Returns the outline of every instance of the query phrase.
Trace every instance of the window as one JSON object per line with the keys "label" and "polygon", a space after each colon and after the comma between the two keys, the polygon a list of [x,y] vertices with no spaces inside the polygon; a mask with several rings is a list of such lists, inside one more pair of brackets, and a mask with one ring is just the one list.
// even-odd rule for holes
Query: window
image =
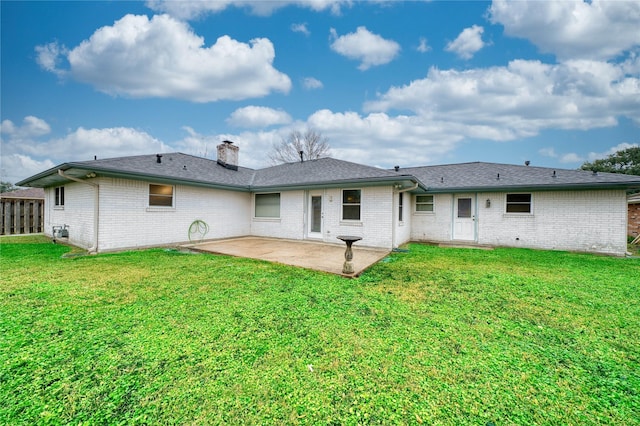
{"label": "window", "polygon": [[173,199],[174,187],[170,185],[163,185],[149,184],[149,207],[173,207]]}
{"label": "window", "polygon": [[280,218],[280,193],[269,193],[265,194],[255,194],[255,218]]}
{"label": "window", "polygon": [[531,202],[532,198],[531,194],[507,194],[506,209],[506,213],[531,213]]}
{"label": "window", "polygon": [[401,223],[403,220],[403,193],[399,193],[398,210],[398,219]]}
{"label": "window", "polygon": [[62,187],[56,187],[55,190],[55,204],[53,205],[61,207],[65,205],[64,196],[64,186],[60,186]]}
{"label": "window", "polygon": [[434,212],[434,195],[416,195],[416,212]]}
{"label": "window", "polygon": [[342,220],[360,220],[361,216],[361,190],[343,190],[342,215]]}
{"label": "window", "polygon": [[472,198],[457,198],[457,218],[472,218]]}

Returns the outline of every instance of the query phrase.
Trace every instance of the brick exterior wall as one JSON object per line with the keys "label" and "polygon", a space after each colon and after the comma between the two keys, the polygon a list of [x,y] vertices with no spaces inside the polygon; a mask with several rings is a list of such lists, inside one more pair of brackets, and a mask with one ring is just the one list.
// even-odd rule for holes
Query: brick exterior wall
{"label": "brick exterior wall", "polygon": [[[558,250],[580,251],[622,255],[626,252],[627,210],[625,190],[608,190],[604,191],[553,191],[532,193],[532,214],[514,214],[506,213],[506,193],[477,193],[478,205],[476,211],[476,240],[478,244]],[[449,242],[452,238],[453,198],[452,194],[436,195],[434,213],[430,214],[414,213],[412,239],[419,240]],[[490,207],[486,207],[486,199],[492,200]]]}
{"label": "brick exterior wall", "polygon": [[[251,195],[246,193],[218,190],[179,185],[174,186],[174,206],[169,208],[161,207],[149,207],[149,182],[120,179],[100,178],[92,181],[100,184],[99,241],[99,251],[106,251],[164,245],[189,241],[189,226],[197,219],[205,221],[210,229],[205,239],[223,238],[250,235],[250,217]],[[89,185],[73,182],[65,185],[65,208],[54,208],[55,188],[48,188],[46,192],[45,233],[50,236],[53,225],[69,224],[69,242],[82,248],[90,248],[94,242],[93,230],[95,189]]]}
{"label": "brick exterior wall", "polygon": [[[99,251],[106,251],[181,243],[189,240],[188,228],[195,219],[204,220],[211,227],[206,239],[226,238],[251,235],[302,240],[309,237],[308,211],[309,191],[281,191],[280,219],[254,219],[254,194],[179,185],[174,186],[174,206],[169,208],[148,207],[149,182],[120,179],[98,178],[91,181],[100,184]],[[629,205],[629,225],[627,229],[627,204],[624,190],[607,190],[603,191],[553,191],[532,193],[532,214],[509,214],[505,212],[506,193],[484,193],[472,194],[477,201],[475,229],[475,243],[490,245],[593,252],[621,255],[625,254],[627,232],[636,236],[640,226],[640,204]],[[405,192],[403,222],[398,221],[398,195],[391,186],[361,187],[361,221],[342,220],[342,188],[322,189],[323,205],[322,242],[342,244],[336,237],[340,235],[355,235],[363,237],[358,245],[391,249],[410,240],[449,242],[453,239],[454,194],[435,194],[433,212],[415,212],[415,197]],[[55,207],[55,188],[46,189],[45,234],[51,236],[52,226],[69,225],[69,242],[84,248],[90,248],[94,243],[94,207],[95,187],[84,184],[72,182],[65,185],[65,207]],[[491,199],[491,206],[486,208],[486,199]]]}
{"label": "brick exterior wall", "polygon": [[640,233],[640,202],[632,204],[628,204],[628,235],[633,237],[637,237]]}
{"label": "brick exterior wall", "polygon": [[45,189],[44,234],[52,238],[52,230],[53,226],[61,226],[68,225],[69,239],[69,243],[87,249],[92,247],[94,243],[94,220],[95,188],[89,185],[73,182],[64,185],[64,189],[65,197],[64,206],[55,206],[55,187]]}

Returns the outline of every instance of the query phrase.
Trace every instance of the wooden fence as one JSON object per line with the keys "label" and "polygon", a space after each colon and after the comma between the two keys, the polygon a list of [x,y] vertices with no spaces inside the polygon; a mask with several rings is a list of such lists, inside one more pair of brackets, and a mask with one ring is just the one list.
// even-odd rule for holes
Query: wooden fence
{"label": "wooden fence", "polygon": [[5,198],[0,201],[1,216],[0,231],[0,235],[23,234],[38,233],[43,232],[43,228],[44,200],[24,199],[13,199]]}

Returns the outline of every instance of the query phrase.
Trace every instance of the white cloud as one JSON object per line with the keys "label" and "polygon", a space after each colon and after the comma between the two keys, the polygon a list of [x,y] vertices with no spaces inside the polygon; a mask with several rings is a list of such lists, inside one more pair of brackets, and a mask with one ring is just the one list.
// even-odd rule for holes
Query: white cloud
{"label": "white cloud", "polygon": [[422,37],[419,40],[419,44],[417,48],[416,49],[418,52],[425,53],[431,50],[431,48],[428,44],[428,42],[426,38]]}
{"label": "white cloud", "polygon": [[582,163],[584,162],[584,158],[579,155],[575,153],[565,153],[567,154],[563,154],[559,159],[559,162],[565,164],[573,164]]}
{"label": "white cloud", "polygon": [[382,113],[374,113],[363,116],[355,112],[334,112],[325,109],[317,111],[307,119],[306,124],[328,137],[334,154],[338,158],[365,164],[376,165],[382,161],[387,168],[394,164],[408,165],[409,160],[413,165],[424,165],[453,149],[463,138],[462,132],[453,125],[435,121],[425,120],[416,116],[392,116]]}
{"label": "white cloud", "polygon": [[548,148],[543,148],[538,151],[539,153],[540,154],[546,157],[555,158],[557,158],[558,155],[556,154],[555,149],[551,147],[546,147]]}
{"label": "white cloud", "polygon": [[296,6],[310,9],[317,12],[328,10],[335,15],[340,14],[341,8],[352,4],[352,0],[290,0],[268,1],[242,0],[209,0],[187,1],[163,0],[147,0],[146,5],[156,11],[169,13],[177,18],[188,20],[201,17],[207,14],[218,13],[230,7],[248,8],[253,15],[268,16],[278,9],[290,6]]}
{"label": "white cloud", "polygon": [[494,0],[488,11],[491,23],[504,25],[505,34],[530,40],[544,52],[556,54],[560,59],[578,58],[606,60],[613,58],[628,50],[640,46],[640,1],[612,1],[608,0],[578,1],[516,1]]}
{"label": "white cloud", "polygon": [[640,78],[626,76],[619,65],[590,61],[572,61],[564,64],[550,65],[536,61],[514,60],[505,67],[477,68],[463,71],[430,69],[426,78],[417,80],[401,87],[392,87],[385,93],[378,95],[378,100],[365,104],[365,111],[410,110],[420,116],[430,119],[484,127],[476,127],[478,131],[486,130],[479,137],[497,140],[509,140],[535,135],[543,129],[589,129],[616,125],[618,116],[626,116],[640,123]]}
{"label": "white cloud", "polygon": [[310,35],[310,31],[308,30],[307,25],[306,23],[302,23],[298,24],[292,24],[290,29],[294,32],[298,32],[308,36]]}
{"label": "white cloud", "polygon": [[394,41],[385,39],[382,37],[367,30],[365,26],[359,26],[355,33],[350,33],[339,37],[335,29],[331,28],[331,35],[334,40],[331,44],[331,49],[347,58],[362,61],[357,69],[366,70],[373,66],[383,65],[392,61],[399,53],[401,49],[399,44]]}
{"label": "white cloud", "polygon": [[2,121],[2,173],[13,183],[29,176],[40,172],[62,162],[90,160],[95,157],[104,158],[172,151],[172,148],[145,132],[130,128],[122,127],[95,129],[86,129],[81,127],[61,137],[44,138],[52,132],[50,126],[43,120],[33,116],[27,116],[22,126],[17,126],[9,120]]}
{"label": "white cloud", "polygon": [[34,116],[26,116],[23,120],[23,126],[17,126],[10,120],[3,120],[0,127],[1,132],[8,135],[13,139],[19,139],[35,137],[45,135],[51,132],[51,129],[48,123],[44,120]]}
{"label": "white cloud", "polygon": [[444,50],[452,52],[464,59],[471,59],[476,52],[483,48],[486,45],[482,39],[482,35],[484,31],[483,27],[476,25],[463,30],[454,41],[448,43]]}
{"label": "white cloud", "polygon": [[[220,37],[213,46],[205,47],[203,38],[196,35],[188,25],[167,15],[154,16],[150,21],[146,16],[127,15],[110,26],[99,28],[89,39],[69,51],[66,56],[70,67],[68,73],[74,79],[85,82],[108,94],[142,97],[176,98],[196,102],[209,102],[221,100],[238,100],[265,96],[273,91],[288,92],[291,86],[289,77],[273,68],[275,53],[273,45],[270,40],[264,38],[254,39],[248,44],[234,40],[227,36]],[[48,70],[59,74],[59,69],[50,67],[57,62],[49,58],[38,62]],[[44,51],[51,53],[57,50],[43,47]],[[65,50],[59,48],[60,55]]]}
{"label": "white cloud", "polygon": [[139,155],[160,152],[166,152],[171,149],[162,142],[145,132],[130,128],[122,127],[95,129],[86,129],[81,127],[61,138],[55,138],[43,143],[37,143],[30,147],[24,147],[24,152],[34,155],[39,155],[46,151],[51,158],[58,161],[89,160],[95,157],[101,158],[118,157],[124,155]]}
{"label": "white cloud", "polygon": [[279,124],[285,124],[289,123],[293,120],[290,115],[284,111],[260,106],[249,106],[237,109],[236,109],[227,120],[227,123],[236,127],[249,127],[253,128],[260,127],[266,127]]}
{"label": "white cloud", "polygon": [[52,161],[47,159],[40,161],[26,155],[16,154],[4,155],[3,153],[0,175],[0,180],[12,183],[15,183],[29,176],[31,176],[51,168],[55,165]]}
{"label": "white cloud", "polygon": [[65,71],[59,68],[61,58],[68,54],[68,49],[64,46],[59,45],[57,42],[52,42],[47,44],[35,47],[36,52],[37,54],[36,61],[43,69],[56,74],[61,77],[65,74]]}
{"label": "white cloud", "polygon": [[319,89],[323,88],[323,83],[319,80],[315,78],[312,77],[308,77],[303,79],[303,85],[305,88],[310,90],[315,89]]}
{"label": "white cloud", "polygon": [[554,148],[543,148],[538,151],[541,155],[552,158],[557,158],[560,163],[567,164],[581,164],[587,161],[592,162],[599,159],[603,159],[619,151],[634,147],[640,146],[638,143],[627,143],[625,142],[611,147],[607,150],[603,152],[589,152],[586,157],[583,156],[576,153],[571,153],[557,154]]}
{"label": "white cloud", "polygon": [[597,153],[598,152],[589,152],[588,156],[588,160],[591,162],[598,159],[603,159],[619,151],[625,150],[631,148],[640,146],[640,143],[630,143],[624,142],[610,148],[606,151]]}

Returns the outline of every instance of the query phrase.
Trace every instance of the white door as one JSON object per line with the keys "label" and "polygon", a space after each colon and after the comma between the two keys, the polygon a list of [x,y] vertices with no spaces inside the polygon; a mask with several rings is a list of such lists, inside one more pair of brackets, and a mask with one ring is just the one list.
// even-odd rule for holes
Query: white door
{"label": "white door", "polygon": [[475,196],[464,194],[454,196],[453,239],[457,240],[475,241],[475,217],[476,213],[475,202]]}
{"label": "white door", "polygon": [[322,232],[323,224],[323,217],[322,194],[312,192],[309,197],[308,218],[308,237],[321,239],[323,231]]}

